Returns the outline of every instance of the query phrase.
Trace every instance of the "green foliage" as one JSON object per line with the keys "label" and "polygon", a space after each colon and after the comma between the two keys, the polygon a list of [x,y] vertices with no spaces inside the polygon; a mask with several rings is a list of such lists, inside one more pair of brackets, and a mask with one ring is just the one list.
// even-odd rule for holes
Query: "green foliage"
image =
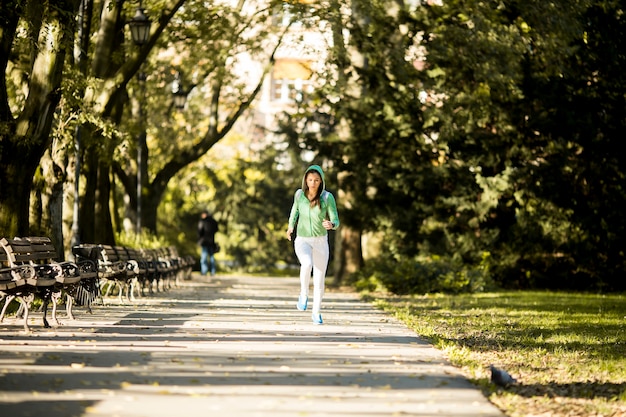
{"label": "green foliage", "polygon": [[123,231],[116,237],[116,242],[118,245],[136,248],[161,248],[170,246],[174,243],[168,240],[166,235],[161,235],[157,236],[149,231],[144,229],[141,234]]}
{"label": "green foliage", "polygon": [[489,255],[484,254],[482,263],[475,267],[448,259],[435,258],[431,259],[407,259],[403,256],[399,261],[386,256],[368,261],[365,267],[353,277],[355,287],[362,291],[378,291],[385,289],[395,294],[403,295],[410,294],[447,293],[479,292],[490,286],[491,282],[488,265]]}
{"label": "green foliage", "polygon": [[350,136],[335,142],[336,131],[305,143],[342,164],[342,187],[351,198],[350,209],[345,211],[348,225],[363,231],[372,230],[385,236],[383,249],[398,261],[404,277],[414,259],[442,258],[470,267],[480,263],[481,253],[490,253],[493,281],[510,288],[563,288],[614,291],[625,290],[626,255],[623,250],[626,222],[618,208],[626,205],[624,154],[618,150],[626,128],[626,56],[622,53],[626,30],[623,7],[618,1],[494,2],[453,1],[427,4],[395,14],[385,1],[360,4],[351,22],[350,50],[357,57],[352,68],[361,94],[345,91],[341,101],[330,87],[319,92],[332,121],[343,119],[350,128]]}
{"label": "green foliage", "polygon": [[[332,165],[331,179],[344,199],[338,199],[344,226],[384,236],[380,250],[394,261],[379,260],[363,280],[366,286],[386,285],[397,291],[476,291],[474,272],[489,252],[489,275],[500,285],[511,288],[570,288],[603,291],[626,290],[625,219],[621,209],[626,203],[623,139],[626,128],[626,25],[622,1],[604,0],[479,2],[462,0],[437,2],[409,2],[403,7],[388,1],[355,1],[349,15],[340,15],[345,9],[294,5],[290,12],[316,15],[333,23],[334,43],[316,93],[307,97],[281,126],[286,142],[260,151],[259,161],[239,149],[249,138],[223,136],[239,106],[246,105],[255,84],[233,69],[243,55],[267,60],[268,42],[279,29],[271,25],[275,3],[245,16],[239,8],[189,0],[168,23],[141,68],[147,75],[146,94],[130,68],[141,55],[129,56],[121,35],[122,15],[134,8],[128,3],[107,29],[98,27],[101,16],[95,15],[84,62],[76,63],[68,54],[55,122],[39,121],[43,130],[51,124],[57,148],[66,152],[64,172],[69,168],[77,125],[84,126],[82,170],[81,222],[116,220],[119,227],[134,214],[139,102],[145,107],[147,131],[144,224],[158,219],[158,238],[121,236],[121,242],[176,243],[186,253],[197,254],[195,228],[199,211],[208,207],[220,221],[221,260],[253,270],[295,262],[291,245],[283,238],[287,214],[306,154]],[[15,140],[13,120],[32,118],[18,113],[39,90],[30,88],[36,26],[20,9],[5,8],[6,19],[20,28],[12,39],[6,71],[6,120],[0,121],[0,135]],[[184,112],[172,111],[170,87],[176,73],[182,73],[189,99]],[[152,17],[165,9],[161,0],[144,4]],[[5,186],[3,192],[26,202],[27,193]],[[108,227],[99,227],[86,237],[103,233],[109,238]],[[16,204],[12,210],[23,216],[30,212]],[[113,204],[107,204],[109,185],[114,190]],[[304,26],[317,27],[315,15]],[[3,152],[12,149],[3,141]],[[106,61],[106,69],[94,63]]]}
{"label": "green foliage", "polygon": [[[291,264],[296,263],[292,245],[286,238],[287,222],[295,190],[299,186],[301,173],[296,173],[289,171],[277,170],[275,161],[276,151],[268,148],[263,160],[255,161],[238,161],[229,175],[230,188],[222,190],[224,209],[224,214],[228,220],[229,240],[229,251],[236,264],[251,272],[270,269],[280,262]],[[242,183],[239,178],[245,179]]]}
{"label": "green foliage", "polygon": [[159,215],[162,233],[168,240],[176,243],[184,253],[199,255],[199,250],[196,243],[197,225],[200,213],[204,209],[211,211],[220,225],[216,238],[222,249],[216,256],[221,270],[230,268],[252,272],[281,271],[286,274],[292,265],[297,264],[292,245],[286,238],[287,222],[295,190],[299,187],[302,173],[300,167],[292,169],[278,168],[277,159],[282,153],[270,146],[262,152],[263,158],[254,161],[244,157],[223,158],[227,154],[247,139],[232,134],[215,149],[215,153],[210,153],[199,162],[188,167],[179,178],[173,180],[164,198]]}

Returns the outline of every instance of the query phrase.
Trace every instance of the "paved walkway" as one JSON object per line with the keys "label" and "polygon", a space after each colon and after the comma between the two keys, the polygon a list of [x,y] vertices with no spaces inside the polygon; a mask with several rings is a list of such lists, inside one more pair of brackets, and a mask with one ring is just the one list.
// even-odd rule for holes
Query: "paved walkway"
{"label": "paved walkway", "polygon": [[294,308],[299,285],[296,278],[229,277],[211,280],[196,276],[170,292],[140,299],[132,305],[109,304],[95,307],[93,316],[78,307],[77,320],[52,329],[41,328],[41,314],[33,313],[32,335],[23,335],[21,323],[10,317],[0,324],[0,416],[91,416],[174,417],[207,416],[243,417],[322,416],[370,417],[379,416],[504,416],[453,367],[448,364],[440,352],[420,339],[399,322],[358,299],[354,294],[327,292],[323,310],[324,325],[318,326],[311,322],[310,312],[299,312]]}

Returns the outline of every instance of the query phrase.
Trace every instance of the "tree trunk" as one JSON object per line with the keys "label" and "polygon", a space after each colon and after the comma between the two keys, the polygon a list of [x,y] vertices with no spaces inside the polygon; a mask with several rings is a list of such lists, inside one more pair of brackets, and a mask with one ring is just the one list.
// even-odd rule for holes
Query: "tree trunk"
{"label": "tree trunk", "polygon": [[163,192],[150,191],[150,192],[144,194],[143,220],[143,226],[151,232],[156,234],[157,232],[158,206],[160,203]]}
{"label": "tree trunk", "polygon": [[[345,46],[343,20],[340,14],[341,6],[337,0],[333,0],[331,7],[337,14],[332,20],[333,30],[334,50],[337,62],[341,63],[339,74],[339,90],[345,91],[349,97],[356,101],[362,98],[362,89],[355,71],[349,71],[350,67],[357,67],[361,68],[366,65],[364,57],[354,46]],[[362,266],[362,259],[361,232],[350,225],[358,224],[358,219],[352,219],[355,221],[343,222],[337,241],[337,257],[334,274],[334,285],[341,285],[348,277]],[[346,172],[338,172],[338,196],[340,205],[347,206],[346,202],[351,201],[351,188],[349,184],[342,179],[347,178]],[[347,142],[353,139],[348,123],[344,120],[338,124],[337,133],[341,141]],[[358,12],[353,2],[352,12],[358,19]]]}
{"label": "tree trunk", "polygon": [[111,192],[111,168],[109,164],[101,161],[98,167],[98,170],[95,211],[95,238],[94,242],[101,243],[115,244],[115,235],[113,229],[111,218],[110,205],[109,207]]}
{"label": "tree trunk", "polygon": [[92,148],[91,152],[86,152],[83,169],[85,177],[85,191],[81,197],[80,211],[80,226],[81,240],[86,243],[92,243],[115,244],[115,240],[111,218],[109,203],[110,201],[111,179],[111,167],[107,162],[99,158],[96,150]]}
{"label": "tree trunk", "polygon": [[334,280],[335,285],[341,285],[352,274],[358,271],[362,266],[363,262],[361,240],[361,233],[355,229],[341,226],[340,230],[341,238],[340,237],[341,244],[339,250],[339,262],[335,265],[339,268],[335,269]]}
{"label": "tree trunk", "polygon": [[[30,26],[33,31],[30,35],[37,41],[37,46],[34,50],[33,62],[29,80],[28,97],[19,116],[14,119],[8,108],[1,114],[3,125],[8,128],[0,137],[1,158],[0,163],[0,231],[8,237],[29,235],[29,214],[30,192],[34,173],[45,151],[50,143],[50,133],[55,110],[60,99],[60,90],[65,56],[74,28],[74,18],[79,1],[75,0],[61,3],[52,8],[40,7],[28,7],[27,12],[29,21],[41,24]],[[6,94],[6,86],[2,76],[2,94]],[[5,72],[6,62],[3,58],[1,71]],[[11,43],[11,39],[5,38],[3,32],[2,40]],[[6,95],[0,101],[5,102]]]}
{"label": "tree trunk", "polygon": [[63,189],[65,184],[61,181],[55,181],[52,185],[47,212],[47,216],[49,220],[50,228],[50,237],[57,251],[57,259],[62,261],[66,259],[64,250],[63,223],[63,216],[64,196]]}
{"label": "tree trunk", "polygon": [[29,211],[30,193],[34,172],[34,168],[25,161],[25,154],[11,149],[12,147],[4,145],[2,151],[1,157],[0,182],[0,234],[4,237],[8,237],[23,236],[29,234]]}

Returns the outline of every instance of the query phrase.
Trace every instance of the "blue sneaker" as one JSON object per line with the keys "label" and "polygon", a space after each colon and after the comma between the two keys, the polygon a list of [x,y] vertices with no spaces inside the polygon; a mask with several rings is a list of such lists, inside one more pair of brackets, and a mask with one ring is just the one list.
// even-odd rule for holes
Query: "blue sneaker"
{"label": "blue sneaker", "polygon": [[301,311],[305,311],[307,308],[308,301],[308,297],[306,296],[299,296],[299,298],[297,304],[297,309]]}
{"label": "blue sneaker", "polygon": [[313,323],[319,325],[323,324],[323,322],[321,314],[317,313],[313,313],[312,315],[312,319]]}

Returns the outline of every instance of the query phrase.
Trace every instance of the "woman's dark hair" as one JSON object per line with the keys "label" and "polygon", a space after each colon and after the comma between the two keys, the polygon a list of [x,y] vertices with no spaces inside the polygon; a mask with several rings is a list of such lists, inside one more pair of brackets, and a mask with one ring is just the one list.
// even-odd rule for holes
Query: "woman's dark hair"
{"label": "woman's dark hair", "polygon": [[[317,191],[316,195],[313,200],[310,201],[310,206],[313,207],[316,205],[320,205],[320,198],[324,187],[323,180],[320,186]],[[317,174],[320,178],[321,180],[321,175],[318,171],[314,169],[311,169],[305,172],[304,180],[305,194],[308,198],[308,186],[306,182],[306,180],[307,176],[311,173]]]}

